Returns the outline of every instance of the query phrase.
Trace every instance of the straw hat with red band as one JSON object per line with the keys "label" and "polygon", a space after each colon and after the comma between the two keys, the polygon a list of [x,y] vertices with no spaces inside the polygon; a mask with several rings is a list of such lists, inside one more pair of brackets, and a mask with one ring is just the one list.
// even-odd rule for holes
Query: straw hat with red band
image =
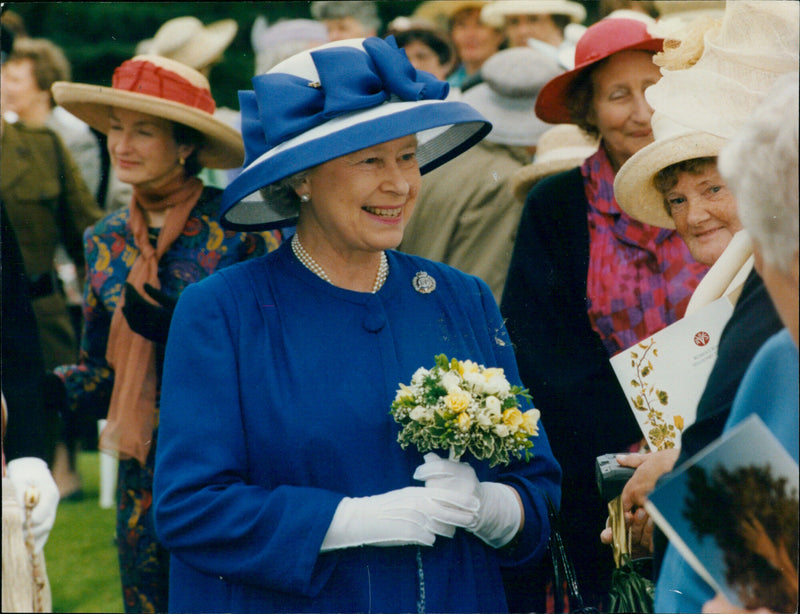
{"label": "straw hat with red band", "polygon": [[546,122],[555,124],[566,123],[575,123],[571,117],[566,102],[567,94],[572,83],[582,71],[618,52],[627,50],[662,51],[663,39],[652,37],[648,32],[647,25],[639,20],[620,18],[606,18],[589,27],[577,43],[575,53],[575,68],[556,77],[544,85],[537,98],[535,109],[536,115]]}
{"label": "straw hat with red band", "polygon": [[53,83],[52,91],[57,104],[106,135],[109,129],[111,107],[127,109],[159,117],[191,127],[204,135],[204,143],[198,153],[198,160],[202,166],[210,168],[233,168],[241,166],[244,158],[244,149],[241,135],[233,128],[213,116],[216,107],[207,79],[194,69],[171,59],[153,55],[141,55],[126,61],[115,70],[111,87],[65,82]]}

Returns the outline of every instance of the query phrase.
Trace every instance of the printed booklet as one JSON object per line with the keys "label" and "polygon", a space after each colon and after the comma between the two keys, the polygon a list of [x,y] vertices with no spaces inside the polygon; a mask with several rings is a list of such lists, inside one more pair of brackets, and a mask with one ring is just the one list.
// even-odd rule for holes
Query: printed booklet
{"label": "printed booklet", "polygon": [[722,297],[612,357],[610,361],[644,436],[652,451],[679,447],[682,431],[694,422],[698,403],[716,358],[720,335],[733,311],[733,306],[727,297]]}
{"label": "printed booklet", "polygon": [[797,569],[798,539],[798,464],[755,413],[689,459],[658,484],[645,503],[646,510],[685,559],[706,582],[736,606],[752,609],[763,606],[777,612],[795,612],[797,607],[798,574]]}

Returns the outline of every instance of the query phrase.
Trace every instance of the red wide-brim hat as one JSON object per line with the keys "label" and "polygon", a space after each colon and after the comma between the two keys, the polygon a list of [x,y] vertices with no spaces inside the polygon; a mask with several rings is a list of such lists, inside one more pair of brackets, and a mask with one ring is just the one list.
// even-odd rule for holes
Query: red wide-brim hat
{"label": "red wide-brim hat", "polygon": [[544,85],[539,93],[535,106],[536,115],[544,121],[552,124],[575,123],[571,117],[565,101],[572,83],[582,71],[618,52],[628,50],[661,51],[663,47],[663,38],[654,38],[648,33],[647,26],[643,21],[624,18],[606,18],[589,27],[577,43],[575,53],[575,68],[554,78]]}

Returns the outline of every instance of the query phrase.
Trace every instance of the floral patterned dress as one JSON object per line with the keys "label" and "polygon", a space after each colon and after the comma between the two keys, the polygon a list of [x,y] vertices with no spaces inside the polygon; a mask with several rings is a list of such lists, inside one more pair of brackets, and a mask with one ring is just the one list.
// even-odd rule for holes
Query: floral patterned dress
{"label": "floral patterned dress", "polygon": [[[79,422],[90,423],[106,417],[114,381],[114,374],[105,357],[112,315],[121,295],[129,272],[138,254],[128,221],[128,208],[115,211],[87,229],[83,237],[88,271],[83,304],[84,325],[79,364],[59,366],[56,371],[67,387],[69,409]],[[169,554],[157,540],[152,517],[152,485],[157,433],[156,427],[146,466],[133,459],[120,461],[117,498],[117,538],[125,612],[167,611]],[[231,264],[263,255],[277,247],[281,240],[280,232],[249,233],[225,231],[219,223],[221,189],[206,187],[188,220],[183,232],[160,260],[158,273],[162,291],[176,298],[188,286]],[[163,347],[158,347],[156,360],[159,381],[163,364]],[[159,229],[151,229],[151,239],[154,245]]]}

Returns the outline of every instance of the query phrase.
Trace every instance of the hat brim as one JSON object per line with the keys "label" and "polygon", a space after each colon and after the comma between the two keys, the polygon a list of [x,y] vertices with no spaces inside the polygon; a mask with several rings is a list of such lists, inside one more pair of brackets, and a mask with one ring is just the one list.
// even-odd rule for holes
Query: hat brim
{"label": "hat brim", "polygon": [[224,190],[222,202],[222,222],[225,227],[235,230],[265,230],[293,224],[296,220],[288,217],[263,199],[258,190],[302,171],[350,153],[412,134],[418,134],[417,158],[421,173],[425,174],[452,159],[482,139],[493,127],[476,110],[463,102],[442,100],[427,100],[406,102],[386,102],[373,108],[334,118],[271,149],[248,165]]}
{"label": "hat brim", "polygon": [[570,115],[566,101],[570,86],[580,73],[601,61],[619,52],[639,50],[657,52],[663,49],[663,39],[654,38],[641,41],[616,49],[611,53],[595,58],[588,62],[583,63],[564,73],[553,78],[543,86],[537,97],[535,108],[536,115],[544,121],[552,124],[569,123],[576,123]]}
{"label": "hat brim", "polygon": [[535,184],[540,180],[555,174],[569,170],[581,165],[584,161],[597,150],[575,155],[571,157],[567,157],[540,162],[527,165],[521,168],[513,174],[510,181],[512,190],[516,198],[520,201],[525,202],[528,194]]}
{"label": "hat brim", "polygon": [[110,108],[114,107],[136,111],[162,118],[194,128],[204,135],[204,143],[198,154],[198,160],[204,167],[225,169],[240,167],[244,160],[244,148],[241,135],[232,127],[217,119],[207,112],[179,103],[158,97],[108,87],[68,82],[55,82],[51,88],[56,103],[103,134],[108,134],[110,119]]}
{"label": "hat brim", "polygon": [[[183,45],[178,48],[161,49],[159,45],[159,32],[154,38],[146,39],[137,44],[136,55],[145,54],[161,55],[181,62],[197,70],[201,70],[223,55],[226,49],[230,46],[238,31],[238,23],[233,19],[224,19],[205,26],[201,25],[197,32]],[[174,44],[174,41],[167,39],[167,43]]]}
{"label": "hat brim", "polygon": [[657,173],[671,165],[691,159],[717,156],[728,139],[703,132],[693,131],[662,140],[658,140],[640,150],[625,162],[616,175],[614,183],[614,195],[621,209],[635,219],[650,225],[670,229],[676,228],[674,222],[665,209],[663,195],[656,189],[653,180]]}
{"label": "hat brim", "polygon": [[190,58],[191,62],[186,63],[200,71],[221,56],[230,45],[238,32],[238,23],[233,19],[223,19],[204,27],[202,35],[191,50],[194,55]]}
{"label": "hat brim", "polygon": [[414,11],[413,16],[419,18],[429,19],[435,22],[442,18],[451,19],[459,12],[470,9],[482,9],[490,0],[430,0],[419,5]]}
{"label": "hat brim", "polygon": [[569,17],[571,23],[580,23],[586,19],[586,9],[577,2],[553,0],[512,0],[501,2],[490,2],[484,11],[490,20],[496,15],[504,19],[509,15],[564,15]]}

